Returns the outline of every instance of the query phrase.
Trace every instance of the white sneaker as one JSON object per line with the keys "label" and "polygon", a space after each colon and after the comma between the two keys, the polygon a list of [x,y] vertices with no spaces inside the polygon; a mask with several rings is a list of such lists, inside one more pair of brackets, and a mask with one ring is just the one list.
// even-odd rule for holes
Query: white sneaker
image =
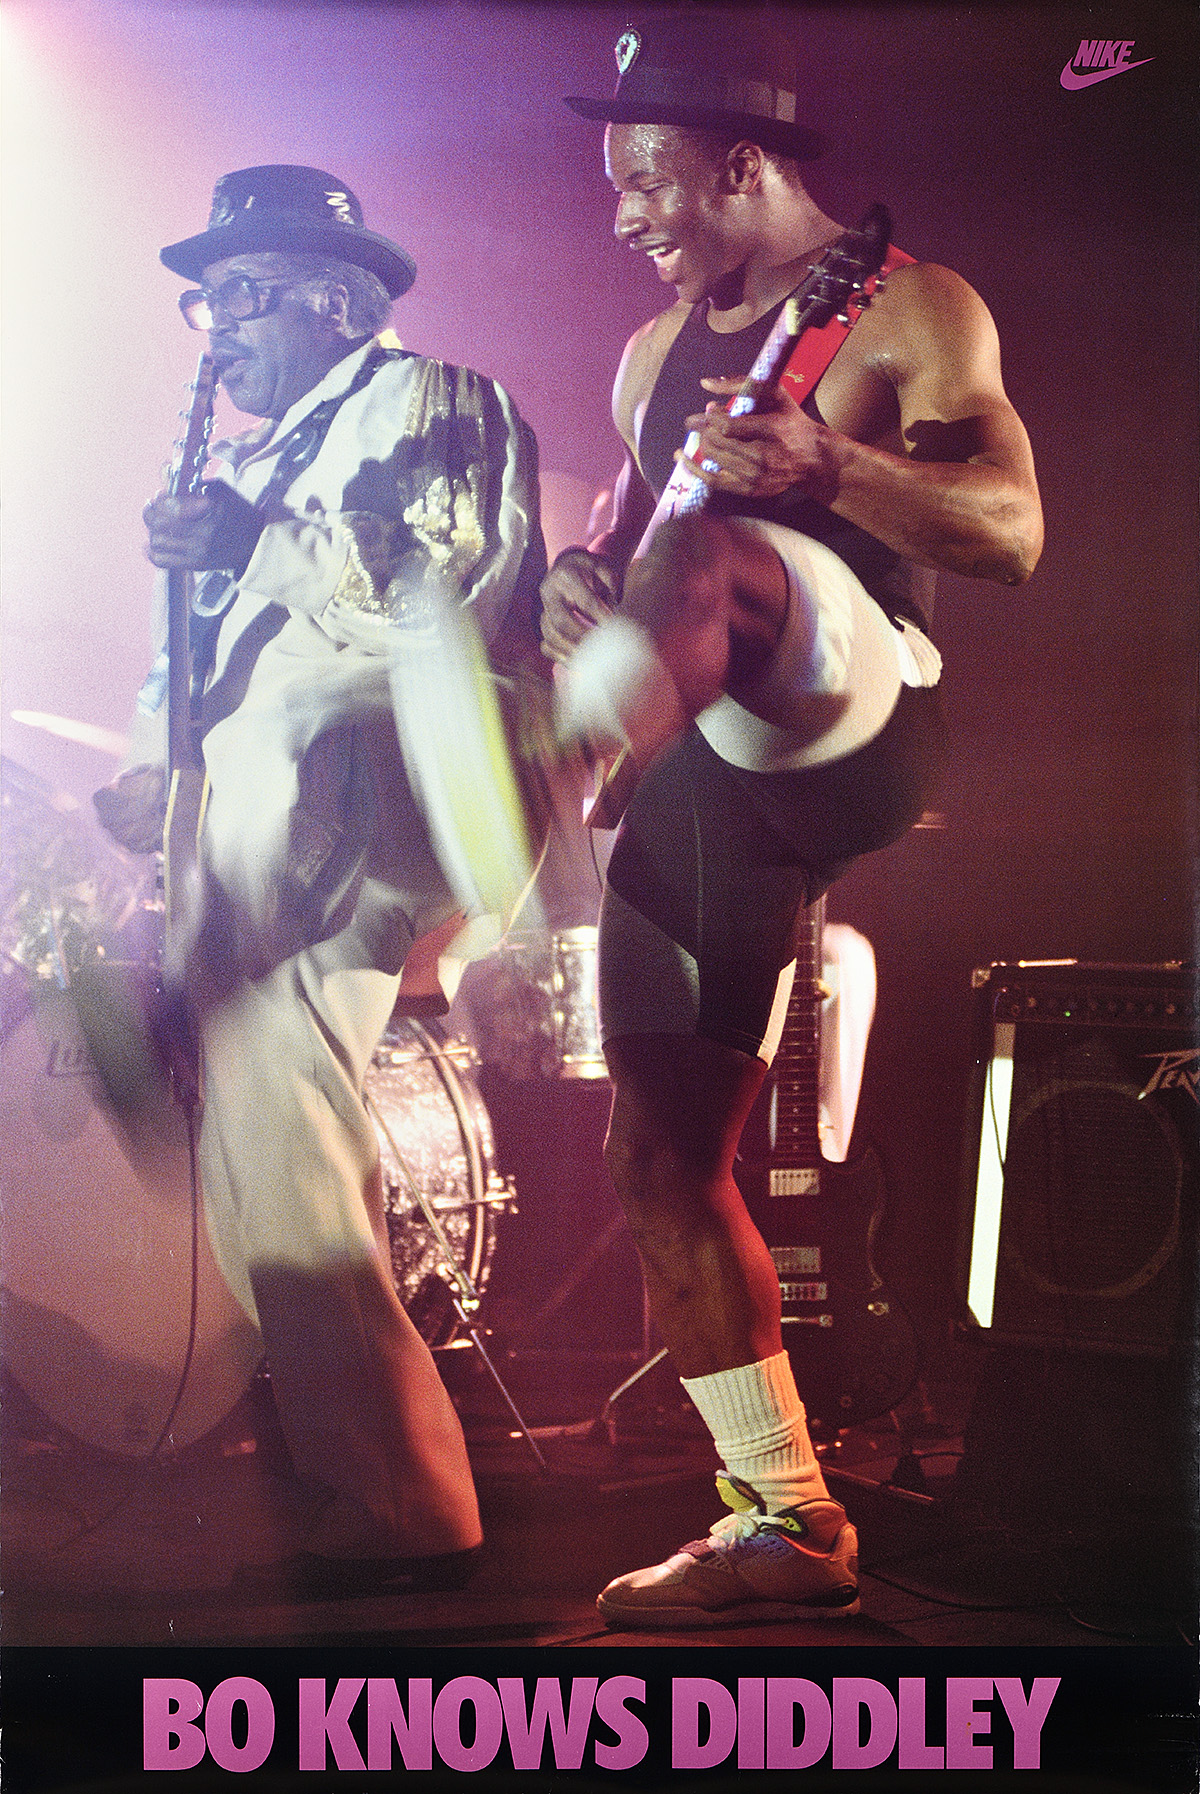
{"label": "white sneaker", "polygon": [[620,1628],[664,1629],[727,1626],[766,1621],[849,1617],[860,1611],[857,1584],[857,1534],[840,1504],[822,1497],[768,1515],[756,1490],[724,1473],[717,1478],[719,1492],[735,1510],[713,1526],[707,1538],[687,1544],[663,1563],[616,1578],[601,1593],[596,1604],[607,1624]]}

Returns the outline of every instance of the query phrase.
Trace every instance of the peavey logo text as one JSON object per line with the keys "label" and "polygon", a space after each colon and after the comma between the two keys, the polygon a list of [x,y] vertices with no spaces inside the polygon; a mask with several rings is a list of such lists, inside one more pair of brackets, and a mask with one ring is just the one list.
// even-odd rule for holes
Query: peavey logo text
{"label": "peavey logo text", "polygon": [[1085,88],[1142,65],[1154,58],[1143,58],[1135,62],[1130,60],[1134,40],[1086,40],[1081,41],[1076,53],[1063,68],[1060,79],[1063,89],[1074,90]]}
{"label": "peavey logo text", "polygon": [[1157,1059],[1158,1065],[1138,1097],[1144,1097],[1158,1090],[1178,1088],[1186,1091],[1199,1103],[1198,1088],[1200,1081],[1200,1048],[1191,1048],[1141,1056],[1148,1059]]}

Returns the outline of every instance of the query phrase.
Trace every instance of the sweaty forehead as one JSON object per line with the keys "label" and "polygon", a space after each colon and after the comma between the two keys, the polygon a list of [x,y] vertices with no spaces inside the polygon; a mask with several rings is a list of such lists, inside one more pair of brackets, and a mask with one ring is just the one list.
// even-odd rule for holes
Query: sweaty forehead
{"label": "sweaty forehead", "polygon": [[700,168],[704,161],[700,141],[694,133],[669,125],[646,123],[614,123],[608,125],[605,138],[605,160],[607,173],[614,186],[621,188],[648,176],[673,178]]}

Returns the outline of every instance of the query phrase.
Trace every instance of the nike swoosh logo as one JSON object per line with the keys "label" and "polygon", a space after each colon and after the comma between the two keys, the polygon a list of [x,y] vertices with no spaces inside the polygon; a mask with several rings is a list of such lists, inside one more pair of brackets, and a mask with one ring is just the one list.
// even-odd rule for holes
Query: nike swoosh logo
{"label": "nike swoosh logo", "polygon": [[1140,66],[1155,58],[1145,58],[1133,63],[1128,63],[1079,74],[1074,71],[1070,62],[1065,65],[1060,78],[1061,86],[1068,90],[1079,90],[1087,87]]}

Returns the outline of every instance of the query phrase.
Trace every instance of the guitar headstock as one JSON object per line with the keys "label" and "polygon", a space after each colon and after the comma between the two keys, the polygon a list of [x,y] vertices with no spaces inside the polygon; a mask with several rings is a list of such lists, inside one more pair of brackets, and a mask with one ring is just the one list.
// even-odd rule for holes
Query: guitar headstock
{"label": "guitar headstock", "polygon": [[211,354],[204,352],[200,355],[195,377],[190,387],[191,399],[186,411],[180,414],[184,421],[184,431],[175,446],[175,455],[167,482],[167,489],[173,497],[195,491],[199,486],[207,458],[217,380],[215,365]]}
{"label": "guitar headstock", "polygon": [[788,333],[799,336],[807,328],[818,328],[836,316],[843,322],[848,322],[845,309],[850,302],[860,297],[868,280],[879,271],[887,255],[892,225],[890,214],[884,205],[876,204],[869,209],[857,227],[846,232],[833,243],[811,267],[809,277],[787,303]]}

